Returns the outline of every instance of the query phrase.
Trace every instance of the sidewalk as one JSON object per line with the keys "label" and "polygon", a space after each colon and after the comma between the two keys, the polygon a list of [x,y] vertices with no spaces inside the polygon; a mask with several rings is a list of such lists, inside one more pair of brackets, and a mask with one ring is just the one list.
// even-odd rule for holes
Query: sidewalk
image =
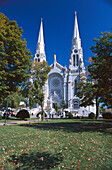
{"label": "sidewalk", "polygon": [[[11,122],[7,122],[6,125],[10,125],[21,124],[34,123],[40,121],[38,120],[32,120],[26,121],[22,120],[24,121],[17,121],[13,122],[15,121]],[[4,120],[4,123],[0,123],[0,126],[4,126],[5,122]]]}

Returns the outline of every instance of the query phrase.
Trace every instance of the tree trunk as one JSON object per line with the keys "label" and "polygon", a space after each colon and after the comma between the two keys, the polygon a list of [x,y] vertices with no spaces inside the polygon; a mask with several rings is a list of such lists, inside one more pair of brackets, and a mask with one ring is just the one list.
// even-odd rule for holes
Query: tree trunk
{"label": "tree trunk", "polygon": [[45,113],[43,107],[43,102],[41,108],[42,106],[42,121],[45,120]]}
{"label": "tree trunk", "polygon": [[100,118],[99,117],[99,104],[98,97],[96,97],[96,119]]}

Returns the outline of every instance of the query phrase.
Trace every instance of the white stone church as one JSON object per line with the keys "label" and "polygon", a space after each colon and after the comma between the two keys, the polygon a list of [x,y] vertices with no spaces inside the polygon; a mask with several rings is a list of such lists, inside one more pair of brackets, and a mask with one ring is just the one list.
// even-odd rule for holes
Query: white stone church
{"label": "white stone church", "polygon": [[[78,115],[76,114],[83,115],[88,115],[88,113],[93,112],[95,113],[95,106],[79,107],[80,101],[80,100],[76,95],[76,88],[78,81],[79,83],[79,78],[80,74],[83,75],[81,74],[85,75],[85,68],[83,60],[83,52],[81,44],[81,37],[80,39],[78,24],[76,11],[75,14],[75,18],[73,34],[72,45],[70,52],[70,56],[68,60],[69,64],[69,66],[68,70],[66,66],[63,67],[61,64],[58,63],[56,59],[56,55],[54,55],[54,61],[51,65],[51,69],[52,68],[48,75],[48,79],[45,85],[44,89],[45,97],[44,103],[44,107],[45,109],[48,105],[51,109],[54,108],[55,104],[60,106],[61,103],[63,99],[68,106],[68,107],[66,110],[70,111],[73,115]],[[36,52],[34,56],[34,63],[36,59],[36,61],[41,62],[44,60],[46,61],[46,57],[44,40],[43,27],[42,18],[41,21],[40,28],[37,45]]]}

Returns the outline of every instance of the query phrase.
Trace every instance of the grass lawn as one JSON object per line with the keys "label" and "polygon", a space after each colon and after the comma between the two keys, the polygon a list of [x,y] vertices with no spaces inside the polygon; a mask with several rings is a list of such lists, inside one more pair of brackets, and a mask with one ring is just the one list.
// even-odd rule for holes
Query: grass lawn
{"label": "grass lawn", "polygon": [[[19,121],[23,121],[23,120],[15,117],[9,117],[6,121],[7,123]],[[38,118],[26,118],[25,120],[38,120]],[[0,123],[5,123],[5,119],[1,119],[3,120],[0,120]]]}
{"label": "grass lawn", "polygon": [[0,170],[7,169],[5,170],[18,169],[31,169],[29,170],[35,169],[39,170],[58,169],[75,170],[73,169],[90,170],[95,170],[93,169],[102,170],[112,170],[112,120],[109,121],[105,120],[91,121],[93,120],[72,120],[68,119],[66,120],[53,120],[41,122],[18,125],[2,126],[0,128]]}

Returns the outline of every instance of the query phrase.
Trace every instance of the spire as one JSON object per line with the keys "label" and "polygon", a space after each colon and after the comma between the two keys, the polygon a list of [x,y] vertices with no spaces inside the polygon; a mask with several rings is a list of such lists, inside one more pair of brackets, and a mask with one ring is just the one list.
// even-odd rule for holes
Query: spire
{"label": "spire", "polygon": [[46,56],[44,47],[45,47],[44,41],[43,28],[43,20],[41,17],[41,22],[40,27],[38,39],[36,50],[36,52],[34,56],[34,60],[38,61],[39,62],[47,61],[46,60]]}
{"label": "spire", "polygon": [[77,13],[75,10],[75,16],[74,29],[73,38],[72,42],[72,46],[74,46],[78,48],[79,50],[81,47],[81,42],[79,34],[78,24],[77,17]]}
{"label": "spire", "polygon": [[45,54],[44,45],[45,47],[44,41],[43,28],[43,21],[42,23],[43,19],[41,18],[40,30],[39,33],[37,45],[36,52],[39,52],[41,55],[41,53]]}
{"label": "spire", "polygon": [[73,39],[77,38],[77,39],[81,38],[79,36],[79,32],[77,19],[77,12],[75,10],[75,17],[74,30]]}

